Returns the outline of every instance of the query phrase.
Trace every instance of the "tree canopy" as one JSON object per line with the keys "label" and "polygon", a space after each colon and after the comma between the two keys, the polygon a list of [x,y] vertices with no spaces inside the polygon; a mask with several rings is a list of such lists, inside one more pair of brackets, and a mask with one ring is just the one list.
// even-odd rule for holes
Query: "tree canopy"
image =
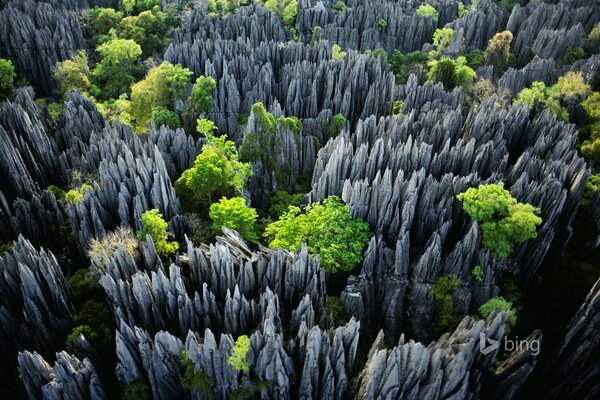
{"label": "tree canopy", "polygon": [[16,75],[15,72],[14,67],[11,61],[6,59],[0,58],[0,100],[7,98],[11,94],[14,89],[13,85],[14,79]]}
{"label": "tree canopy", "polygon": [[162,214],[160,214],[158,209],[151,209],[151,210],[144,212],[141,216],[140,220],[141,230],[137,232],[138,239],[144,240],[148,234],[153,239],[154,245],[158,253],[162,255],[167,256],[178,250],[179,244],[174,241],[169,242],[167,230],[168,228],[168,223],[163,218]]}
{"label": "tree canopy", "polygon": [[456,197],[462,202],[463,208],[472,219],[478,221],[483,235],[483,245],[493,251],[498,257],[505,259],[511,254],[515,246],[537,236],[536,228],[543,220],[537,215],[540,211],[530,204],[520,203],[515,199],[511,195],[501,184],[483,184],[476,188],[470,188]]}
{"label": "tree canopy", "polygon": [[466,58],[461,56],[455,61],[448,58],[443,58],[439,60],[431,60],[429,63],[430,70],[427,74],[427,78],[435,82],[441,82],[446,90],[451,90],[458,86],[465,88],[471,84],[476,75],[476,73],[467,64]]}
{"label": "tree canopy", "polygon": [[225,227],[236,230],[242,237],[249,241],[254,243],[258,242],[258,236],[255,229],[255,225],[258,215],[255,209],[247,206],[244,198],[240,197],[235,197],[230,199],[222,198],[218,203],[213,203],[210,207],[209,216],[212,222],[213,230],[217,233],[221,231],[221,227]]}
{"label": "tree canopy", "polygon": [[85,50],[79,50],[73,58],[57,63],[54,75],[55,79],[59,80],[62,94],[64,95],[74,88],[76,88],[85,93],[91,87],[90,76],[90,71],[88,65],[88,59]]}
{"label": "tree canopy", "polygon": [[512,308],[512,304],[502,297],[495,297],[490,299],[479,307],[479,313],[482,318],[485,319],[493,312],[497,313],[502,312],[506,312],[508,316],[505,325],[505,335],[508,335],[510,331],[516,324],[517,319],[517,315],[516,311]]}
{"label": "tree canopy", "polygon": [[310,255],[320,255],[320,264],[326,271],[333,272],[337,270],[351,270],[361,262],[363,249],[367,244],[371,235],[368,224],[361,220],[352,219],[349,208],[337,196],[330,196],[321,203],[314,203],[306,207],[303,212],[298,206],[290,206],[287,212],[282,215],[279,220],[267,226],[264,236],[269,239],[269,246],[275,248],[284,248],[291,251],[298,251],[306,242]]}
{"label": "tree canopy", "polygon": [[485,63],[494,67],[494,73],[500,75],[508,67],[510,52],[510,48],[513,38],[513,34],[509,31],[504,31],[496,34],[489,40],[488,45],[485,51]]}

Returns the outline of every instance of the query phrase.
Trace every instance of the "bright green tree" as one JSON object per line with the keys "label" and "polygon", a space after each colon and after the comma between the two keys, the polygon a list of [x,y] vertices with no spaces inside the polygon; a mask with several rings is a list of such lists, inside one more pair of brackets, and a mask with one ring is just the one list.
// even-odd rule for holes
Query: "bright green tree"
{"label": "bright green tree", "polygon": [[217,233],[221,231],[221,227],[225,227],[236,230],[244,238],[249,241],[254,243],[258,242],[258,237],[255,229],[255,225],[258,215],[255,209],[247,206],[244,198],[240,197],[236,197],[229,199],[223,197],[218,203],[213,203],[210,207],[209,216],[212,222],[213,230]]}
{"label": "bright green tree", "polygon": [[123,13],[111,8],[98,8],[96,14],[93,24],[94,30],[100,35],[107,35],[111,29],[117,29],[123,17]]}
{"label": "bright green tree", "polygon": [[434,49],[430,53],[431,59],[438,59],[443,56],[444,53],[452,41],[454,37],[454,31],[449,28],[441,28],[443,29],[438,29],[434,32],[432,42]]}
{"label": "bright green tree", "polygon": [[346,52],[342,51],[341,47],[337,44],[333,44],[332,49],[332,59],[335,60],[340,60],[344,58],[347,54]]}
{"label": "bright green tree", "polygon": [[117,98],[123,93],[127,92],[130,86],[135,80],[132,74],[135,68],[135,62],[142,53],[141,47],[134,40],[118,39],[112,39],[96,48],[101,57],[101,61],[97,64],[93,72],[92,76],[97,89],[93,94],[103,99]]}
{"label": "bright green tree", "polygon": [[344,11],[346,8],[346,4],[341,0],[339,0],[333,5],[333,9],[339,12]]}
{"label": "bright green tree", "polygon": [[483,235],[483,245],[493,251],[499,257],[505,260],[511,253],[516,245],[537,237],[536,227],[541,224],[542,220],[537,214],[540,210],[531,205],[517,202],[501,184],[483,184],[476,188],[470,188],[456,197],[462,202],[463,208],[472,219],[478,221]]}
{"label": "bright green tree", "polygon": [[200,119],[197,119],[197,122],[196,131],[202,135],[206,136],[211,135],[218,129],[214,122],[211,120],[204,118]]}
{"label": "bright green tree", "polygon": [[377,22],[377,29],[380,31],[386,30],[384,29],[387,28],[388,24],[386,20],[382,18],[379,18]]}
{"label": "bright green tree", "polygon": [[514,101],[515,104],[528,104],[530,108],[536,112],[541,111],[544,107],[548,109],[559,119],[564,121],[568,121],[568,114],[565,108],[562,107],[558,98],[558,91],[547,87],[543,82],[533,82],[530,88],[526,88],[522,90]]}
{"label": "bright green tree", "polygon": [[251,343],[249,337],[245,335],[242,335],[237,338],[231,354],[228,360],[229,365],[233,368],[234,371],[239,372],[248,373],[250,370],[250,363],[247,356],[250,348]]}
{"label": "bright green tree", "polygon": [[90,80],[90,73],[87,56],[85,50],[79,50],[76,55],[72,58],[61,62],[57,62],[55,71],[54,72],[54,77],[59,81],[62,93],[65,95],[71,90],[76,88],[77,89],[84,93],[88,91],[91,85]]}
{"label": "bright green tree", "polygon": [[454,301],[456,290],[462,286],[462,283],[461,279],[454,275],[446,275],[438,278],[431,287],[431,292],[435,300],[436,309],[433,326],[436,333],[442,333],[451,330],[459,323],[462,318],[462,316],[456,313]]}
{"label": "bright green tree", "polygon": [[16,76],[15,72],[14,67],[11,61],[6,59],[0,58],[0,101],[6,98],[13,92],[14,88],[13,84],[15,76]]}
{"label": "bright green tree", "polygon": [[580,129],[580,133],[583,134],[585,139],[582,144],[581,151],[586,159],[596,164],[600,163],[600,92],[593,92],[582,104],[582,105],[586,112],[587,116],[584,126]]}
{"label": "bright green tree", "polygon": [[432,6],[428,4],[423,4],[419,6],[416,13],[424,17],[428,17],[433,18],[437,23],[439,16],[439,14],[436,9]]}
{"label": "bright green tree", "polygon": [[201,153],[197,157],[192,168],[186,170],[176,182],[175,188],[184,208],[194,209],[201,203],[212,204],[214,197],[225,197],[241,192],[246,181],[252,172],[250,164],[240,162],[235,144],[231,141],[227,140],[226,136],[216,137],[209,134]]}
{"label": "bright green tree", "polygon": [[168,228],[168,223],[163,218],[162,214],[160,214],[158,209],[151,209],[151,210],[144,212],[141,216],[140,220],[141,230],[137,232],[138,239],[144,240],[148,234],[152,237],[157,252],[162,255],[167,256],[178,250],[179,245],[176,241],[169,242],[167,230]]}
{"label": "bright green tree", "polygon": [[191,100],[192,106],[194,110],[200,113],[205,113],[209,111],[213,98],[212,94],[216,86],[216,82],[214,78],[210,77],[201,76],[197,78],[195,83],[192,88],[191,96]]}
{"label": "bright green tree", "polygon": [[559,96],[566,101],[571,101],[586,98],[592,91],[591,87],[585,80],[581,72],[570,71],[559,78],[557,83],[552,87],[558,91]]}
{"label": "bright green tree", "polygon": [[274,12],[283,22],[289,29],[294,29],[296,18],[298,11],[298,5],[297,0],[265,0],[265,6]]}
{"label": "bright green tree", "polygon": [[337,196],[330,196],[321,203],[314,203],[306,207],[303,213],[299,207],[292,206],[283,214],[279,220],[267,226],[264,236],[269,239],[269,246],[275,248],[283,248],[293,252],[301,249],[303,243],[307,244],[310,255],[320,255],[320,264],[326,271],[333,272],[337,270],[351,270],[361,262],[363,249],[367,244],[371,235],[368,224],[361,220],[351,219],[350,209]]}
{"label": "bright green tree", "polygon": [[516,324],[517,319],[517,315],[516,311],[512,308],[512,304],[502,297],[496,297],[488,300],[487,302],[480,306],[479,311],[480,316],[485,319],[493,312],[498,313],[502,312],[506,312],[508,315],[505,325],[505,335],[508,335],[510,331]]}

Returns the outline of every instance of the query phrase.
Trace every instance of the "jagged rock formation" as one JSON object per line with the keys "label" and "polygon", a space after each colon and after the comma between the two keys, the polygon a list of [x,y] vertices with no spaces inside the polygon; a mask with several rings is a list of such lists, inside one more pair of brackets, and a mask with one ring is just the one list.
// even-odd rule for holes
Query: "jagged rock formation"
{"label": "jagged rock formation", "polygon": [[30,398],[61,399],[89,398],[93,400],[104,400],[106,396],[93,365],[87,358],[82,360],[63,351],[56,354],[56,361],[53,368],[36,352],[32,353],[26,351],[18,355],[20,373],[23,377],[23,383]]}
{"label": "jagged rock formation", "polygon": [[499,86],[509,90],[514,97],[518,95],[520,91],[537,81],[542,82],[549,86],[555,83],[559,77],[555,61],[552,59],[545,59],[535,58],[521,69],[517,69],[511,68],[503,74],[498,83]]}
{"label": "jagged rock formation", "polygon": [[562,339],[541,372],[542,386],[545,391],[543,398],[548,400],[555,399],[591,399],[600,396],[600,388],[597,384],[600,378],[600,344],[598,334],[600,327],[600,279],[595,284],[587,296],[583,304],[572,319],[567,328]]}
{"label": "jagged rock formation", "polygon": [[62,2],[50,3],[31,0],[19,0],[9,2],[0,11],[0,36],[4,39],[0,49],[0,56],[11,60],[18,71],[28,77],[47,95],[58,95],[58,87],[52,76],[52,70],[57,62],[72,57],[78,49],[84,47],[84,39],[75,13],[62,5]]}
{"label": "jagged rock formation", "polygon": [[[368,221],[376,237],[370,241],[360,275],[349,280],[347,289],[342,296],[346,309],[372,329],[378,329],[377,320],[381,320],[386,331],[396,339],[402,330],[417,338],[430,339],[430,324],[434,303],[429,288],[439,276],[452,273],[469,283],[471,269],[479,264],[486,274],[484,288],[471,288],[464,296],[465,310],[476,308],[497,291],[494,287],[498,275],[509,266],[523,288],[536,284],[538,270],[548,251],[559,252],[570,236],[570,223],[582,194],[587,172],[584,161],[577,155],[574,127],[557,122],[547,111],[530,122],[527,108],[520,105],[497,111],[493,99],[464,115],[459,105],[454,109],[450,106],[461,90],[448,95],[446,102],[434,105],[427,101],[439,87],[416,87],[416,79],[411,79],[404,90],[413,98],[406,101],[411,113],[377,120],[373,117],[360,121],[354,132],[343,134],[332,140],[320,151],[313,176],[312,201],[319,201],[331,194],[340,195],[350,206],[353,216]],[[455,196],[470,187],[486,181],[503,181],[516,198],[539,207],[544,221],[537,238],[518,247],[508,262],[499,262],[482,245],[478,226],[469,221]],[[372,310],[379,310],[378,316],[372,316]],[[446,244],[451,236],[453,245]]]}
{"label": "jagged rock formation", "polygon": [[502,31],[505,26],[508,19],[507,13],[501,9],[491,0],[482,0],[477,3],[476,9],[451,23],[450,28],[454,30],[455,35],[454,40],[458,44],[453,44],[449,47],[461,46],[466,53],[475,49],[485,49],[490,38],[496,33]]}
{"label": "jagged rock formation", "polygon": [[515,35],[511,50],[516,54],[519,65],[524,65],[536,55],[545,58],[552,58],[557,59],[561,57],[566,49],[584,45],[585,36],[600,19],[600,5],[596,2],[583,2],[575,0],[565,0],[553,5],[545,2],[531,3],[524,7],[515,6],[507,24],[507,29]]}

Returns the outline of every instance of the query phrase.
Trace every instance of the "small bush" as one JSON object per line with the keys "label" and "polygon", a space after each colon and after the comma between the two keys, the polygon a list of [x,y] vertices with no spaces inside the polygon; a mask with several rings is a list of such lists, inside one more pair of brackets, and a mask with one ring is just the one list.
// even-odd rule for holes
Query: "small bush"
{"label": "small bush", "polygon": [[339,12],[341,12],[345,10],[346,8],[346,4],[342,1],[341,0],[334,4],[333,9]]}
{"label": "small bush", "polygon": [[223,198],[217,203],[213,203],[210,207],[209,215],[212,221],[213,231],[220,232],[222,227],[236,230],[242,237],[249,241],[254,243],[258,242],[258,236],[256,232],[255,225],[258,215],[255,209],[247,206],[244,198],[238,197],[229,199]]}
{"label": "small bush", "polygon": [[142,381],[141,379],[130,384],[125,386],[123,396],[123,400],[150,400],[151,398],[149,385]]}
{"label": "small bush", "polygon": [[586,58],[586,53],[584,49],[580,47],[577,47],[573,48],[568,48],[565,52],[561,59],[561,64],[566,65],[572,64],[575,62]]}
{"label": "small bush", "polygon": [[419,6],[416,13],[424,17],[430,17],[434,19],[437,22],[439,18],[439,14],[436,9],[432,6],[428,4],[423,4]]}
{"label": "small bush", "polygon": [[167,256],[175,252],[179,248],[179,244],[176,242],[168,242],[168,234],[167,232],[168,224],[163,218],[158,209],[153,209],[143,213],[140,218],[141,230],[137,232],[138,239],[145,240],[148,234],[152,237],[157,252],[162,255]]}
{"label": "small bush", "polygon": [[478,282],[482,282],[483,278],[484,278],[484,274],[480,266],[478,265],[476,265],[473,269],[471,274],[474,279]]}
{"label": "small bush", "polygon": [[350,319],[347,314],[341,302],[339,297],[331,296],[328,295],[326,299],[326,304],[327,308],[332,315],[334,322],[335,326],[341,326],[346,324]]}
{"label": "small bush", "polygon": [[158,128],[162,125],[167,126],[172,129],[181,128],[181,121],[178,114],[161,106],[157,106],[152,111],[151,118],[155,123]]}
{"label": "small bush", "polygon": [[382,18],[380,18],[377,22],[377,28],[379,31],[383,31],[386,27],[387,29],[388,24],[386,20]]}
{"label": "small bush", "polygon": [[334,44],[332,47],[332,59],[335,60],[339,60],[343,59],[346,55],[347,53],[341,50],[341,48],[338,44]]}
{"label": "small bush", "polygon": [[190,358],[189,357],[189,353],[184,349],[181,353],[181,364],[183,368],[182,380],[182,384],[183,388],[190,390],[191,389],[202,392],[208,391],[212,387],[212,382],[210,378],[201,370],[195,373],[195,368]]}
{"label": "small bush", "polygon": [[508,335],[511,330],[516,324],[517,319],[517,315],[516,311],[512,307],[512,303],[509,302],[502,297],[496,297],[492,298],[482,305],[480,306],[479,311],[480,316],[485,319],[493,312],[499,313],[500,312],[507,312],[508,316],[505,325],[505,335]]}
{"label": "small bush", "polygon": [[459,288],[462,284],[462,281],[456,275],[448,275],[438,278],[431,288],[431,292],[435,300],[436,307],[436,311],[434,319],[434,330],[438,333],[446,332],[454,328],[460,321],[463,317],[456,313],[454,302],[455,290]]}
{"label": "small bush", "polygon": [[250,369],[250,364],[247,358],[251,343],[249,337],[245,335],[242,335],[238,337],[232,350],[232,352],[228,360],[229,365],[237,372],[249,373]]}

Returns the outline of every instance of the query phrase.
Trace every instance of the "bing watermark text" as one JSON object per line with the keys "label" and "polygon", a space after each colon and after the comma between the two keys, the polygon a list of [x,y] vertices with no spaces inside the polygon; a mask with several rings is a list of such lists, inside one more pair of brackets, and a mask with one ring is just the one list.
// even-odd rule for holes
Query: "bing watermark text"
{"label": "bing watermark text", "polygon": [[503,345],[503,349],[508,352],[517,351],[529,351],[534,356],[539,354],[540,350],[540,340],[519,340],[517,335],[513,340],[505,336],[503,340],[499,341],[491,339],[486,337],[485,333],[481,332],[480,335],[480,340],[479,344],[481,353],[486,355],[498,349]]}

